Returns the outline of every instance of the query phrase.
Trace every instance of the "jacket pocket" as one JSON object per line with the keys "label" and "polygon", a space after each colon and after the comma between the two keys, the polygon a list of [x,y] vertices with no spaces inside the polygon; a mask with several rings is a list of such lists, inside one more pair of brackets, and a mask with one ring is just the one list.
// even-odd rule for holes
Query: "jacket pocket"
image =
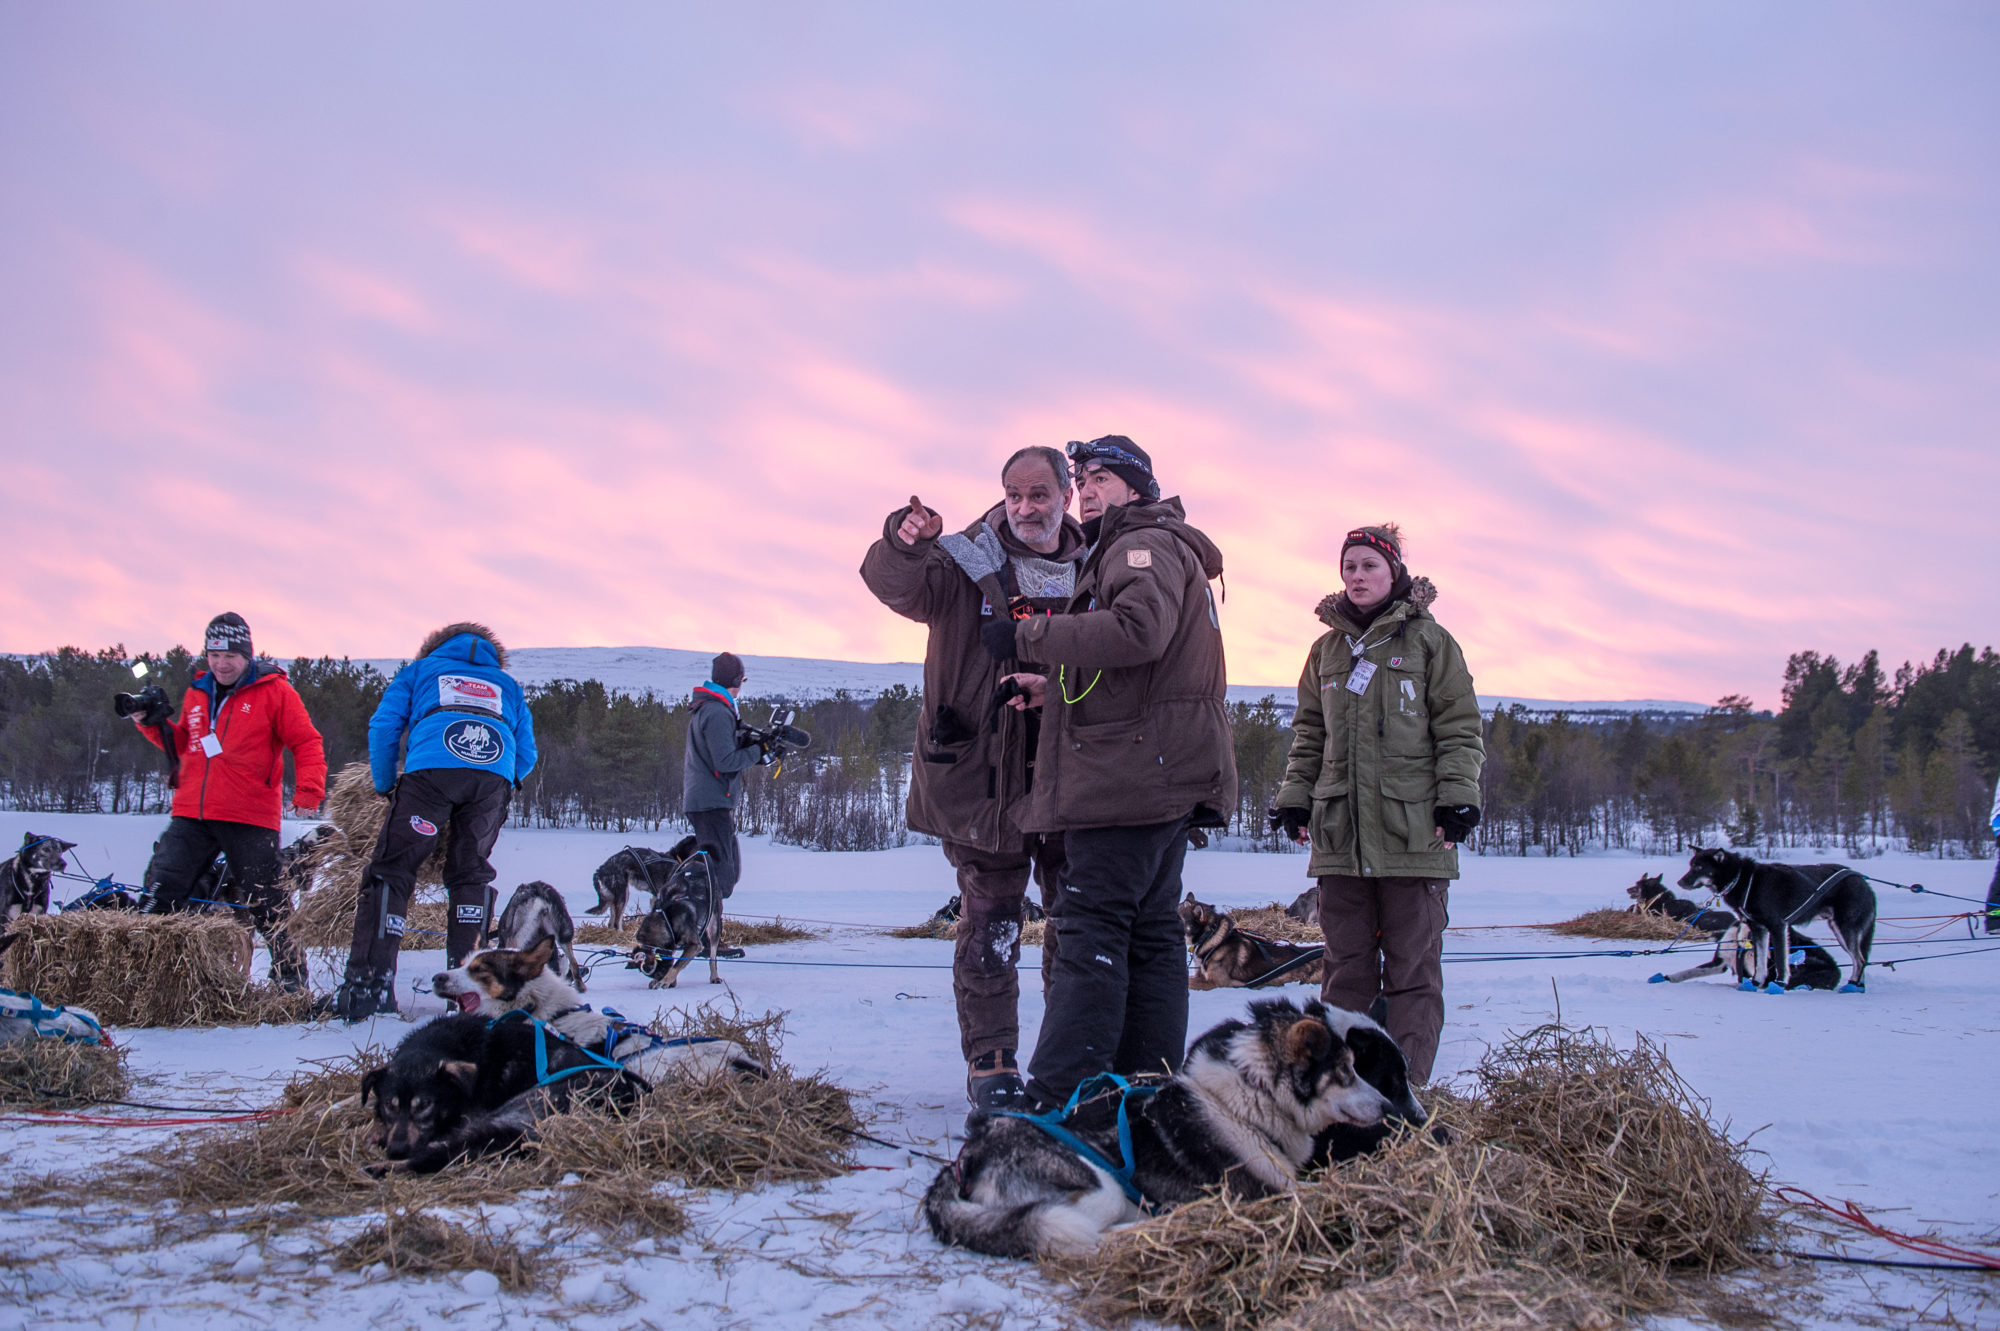
{"label": "jacket pocket", "polygon": [[1079,735],[1092,728],[1135,721],[1143,710],[1151,668],[1123,669],[1083,672],[1065,666],[1050,685],[1061,688],[1065,705],[1071,708],[1071,726]]}
{"label": "jacket pocket", "polygon": [[1355,853],[1356,831],[1356,811],[1351,784],[1343,776],[1338,780],[1329,781],[1324,775],[1315,789],[1313,815],[1309,829],[1313,853],[1351,859]]}
{"label": "jacket pocket", "polygon": [[1385,839],[1389,847],[1420,853],[1443,849],[1435,835],[1435,780],[1429,772],[1405,772],[1385,776],[1382,780],[1382,816]]}

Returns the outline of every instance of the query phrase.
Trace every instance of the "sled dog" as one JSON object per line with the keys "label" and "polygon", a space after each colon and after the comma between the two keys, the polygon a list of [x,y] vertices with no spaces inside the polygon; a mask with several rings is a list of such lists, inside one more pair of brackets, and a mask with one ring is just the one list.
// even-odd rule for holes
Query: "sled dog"
{"label": "sled dog", "polygon": [[25,914],[48,914],[49,910],[53,875],[66,867],[65,854],[77,844],[30,832],[24,835],[21,845],[11,857],[0,862],[0,918],[9,923]]}
{"label": "sled dog", "polygon": [[1732,851],[1696,847],[1679,888],[1716,893],[1741,917],[1755,953],[1753,972],[1744,987],[1762,986],[1766,992],[1781,993],[1788,987],[1793,928],[1817,918],[1826,918],[1850,960],[1850,975],[1842,992],[1863,992],[1876,921],[1876,899],[1872,887],[1860,873],[1840,864],[1792,865],[1765,863]]}
{"label": "sled dog", "polygon": [[760,1077],[769,1073],[742,1045],[730,1040],[670,1040],[611,1011],[594,1011],[581,1001],[581,992],[547,968],[554,946],[546,936],[525,950],[498,948],[475,952],[460,968],[439,973],[434,979],[434,992],[458,1004],[461,1012],[493,1020],[516,1010],[535,1018],[569,1041],[619,1062],[627,1071],[654,1085],[669,1076],[707,1078],[725,1070]]}
{"label": "sled dog", "polygon": [[576,960],[573,948],[575,930],[573,920],[560,894],[548,882],[535,881],[518,885],[499,919],[496,941],[500,947],[516,951],[526,950],[541,938],[551,939],[560,952],[551,954],[547,966],[557,975],[571,980],[579,994],[586,989],[585,977]]}
{"label": "sled dog", "polygon": [[1273,979],[1258,983],[1275,968],[1324,949],[1276,939],[1239,928],[1229,913],[1199,901],[1191,894],[1177,907],[1190,950],[1196,961],[1196,972],[1190,977],[1189,988],[1199,990],[1227,987],[1272,987],[1289,983],[1321,983],[1323,966],[1308,962]]}
{"label": "sled dog", "polygon": [[721,983],[717,962],[722,913],[720,896],[715,890],[709,856],[696,851],[674,868],[655,895],[652,908],[640,923],[636,935],[635,963],[651,978],[649,988],[677,988],[678,977],[700,948],[708,960],[711,984]]}
{"label": "sled dog", "polygon": [[689,834],[667,852],[629,845],[609,858],[594,872],[592,882],[597,895],[597,904],[584,911],[589,915],[609,914],[611,929],[620,931],[631,893],[638,890],[654,896],[677,865],[694,853],[696,838]]}
{"label": "sled dog", "polygon": [[1728,911],[1715,908],[1704,908],[1694,902],[1676,895],[1664,886],[1663,874],[1642,875],[1627,891],[1633,902],[1631,912],[1662,915],[1678,923],[1690,925],[1690,932],[1706,934],[1719,940],[1739,924],[1737,917]]}
{"label": "sled dog", "polygon": [[[1745,926],[1738,924],[1718,941],[1714,955],[1709,962],[1682,971],[1655,975],[1650,982],[1675,983],[1730,972],[1735,982],[1754,982],[1754,947]],[[1790,931],[1789,976],[1786,988],[1837,989],[1841,982],[1840,967],[1831,954],[1796,928]]]}
{"label": "sled dog", "polygon": [[[564,1112],[581,1096],[603,1096],[614,1104],[629,1104],[647,1089],[646,1083],[620,1069],[600,1065],[578,1045],[547,1035],[525,1020],[495,1020],[460,1014],[438,1018],[404,1038],[388,1064],[363,1076],[359,1096],[364,1107],[373,1099],[376,1127],[371,1137],[382,1146],[389,1160],[368,1169],[375,1175],[396,1172],[433,1173],[455,1160],[509,1149],[534,1135],[536,1124],[549,1114]],[[547,1081],[537,1080],[537,1045],[550,1075]]]}
{"label": "sled dog", "polygon": [[[1357,1073],[1355,1051],[1343,1033],[1367,1019],[1308,1001],[1302,1010],[1286,1000],[1252,1002],[1247,1021],[1228,1020],[1195,1040],[1178,1075],[1144,1080],[1131,1091],[1091,1091],[1061,1125],[1105,1163],[1128,1171],[1130,1188],[1150,1207],[1174,1206],[1218,1185],[1246,1198],[1268,1195],[1290,1187],[1313,1153],[1316,1137],[1336,1122],[1360,1128],[1379,1124],[1397,1108]],[[957,1163],[942,1168],[921,1202],[921,1211],[938,1240],[992,1255],[1023,1258],[1091,1250],[1108,1229],[1146,1214],[1114,1174],[1026,1117],[1000,1113],[975,1120]],[[1120,1112],[1129,1120],[1130,1160],[1124,1160],[1119,1129]]]}

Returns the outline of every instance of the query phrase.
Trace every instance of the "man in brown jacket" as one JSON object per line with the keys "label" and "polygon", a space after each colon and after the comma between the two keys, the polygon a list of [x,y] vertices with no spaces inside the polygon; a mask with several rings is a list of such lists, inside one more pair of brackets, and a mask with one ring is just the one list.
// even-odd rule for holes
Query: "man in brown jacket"
{"label": "man in brown jacket", "polygon": [[988,650],[1051,664],[1052,675],[1022,680],[1043,712],[1035,785],[1021,821],[1028,831],[1064,834],[1065,868],[1048,932],[1060,939],[1047,976],[1048,1007],[1029,1069],[1028,1097],[1039,1106],[1061,1105],[1081,1082],[1096,1073],[1177,1071],[1185,1049],[1187,1014],[1185,947],[1176,911],[1189,828],[1221,825],[1237,798],[1237,774],[1224,710],[1226,674],[1218,615],[1208,580],[1222,575],[1222,554],[1204,534],[1186,523],[1179,499],[1161,499],[1148,454],[1123,435],[1068,446],[1076,469],[1084,534],[1092,543],[1067,614],[984,628]]}
{"label": "man in brown jacket", "polygon": [[[961,908],[954,962],[954,992],[974,1111],[1018,1108],[1024,1094],[1018,1067],[1018,964],[1026,885],[1032,869],[1047,906],[1062,865],[1061,837],[1023,834],[1012,814],[1033,780],[1039,716],[996,706],[994,694],[1003,670],[1040,670],[1021,661],[998,661],[981,647],[981,625],[1052,614],[1068,604],[1085,548],[1081,529],[1067,513],[1072,488],[1063,455],[1051,447],[1020,449],[1002,469],[1005,499],[961,532],[945,535],[941,518],[916,499],[890,515],[860,569],[866,585],[886,606],[929,627],[920,718],[906,816],[910,828],[939,837],[947,859],[957,871]],[[1045,982],[1053,937],[1044,948]]]}

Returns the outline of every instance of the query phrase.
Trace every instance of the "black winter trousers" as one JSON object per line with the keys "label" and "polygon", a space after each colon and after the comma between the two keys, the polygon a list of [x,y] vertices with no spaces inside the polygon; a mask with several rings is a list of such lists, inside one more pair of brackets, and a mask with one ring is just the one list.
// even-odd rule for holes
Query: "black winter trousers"
{"label": "black winter trousers", "polygon": [[1188,1001],[1184,932],[1177,914],[1185,855],[1187,818],[1154,825],[1066,831],[1063,881],[1049,923],[1060,939],[1047,987],[1047,1007],[1029,1069],[1029,1094],[1046,1104],[1061,1106],[1080,1083],[1094,1074],[1178,1071],[1185,1053]]}
{"label": "black winter trousers", "polygon": [[439,768],[406,773],[398,783],[360,892],[348,964],[349,973],[394,974],[417,874],[447,829],[443,876],[450,903],[446,942],[447,966],[456,966],[477,947],[491,917],[494,871],[489,858],[511,801],[511,786],[498,774],[463,768]]}
{"label": "black winter trousers", "polygon": [[717,809],[685,813],[697,842],[697,850],[708,852],[717,892],[725,899],[732,895],[741,875],[740,847],[731,809]]}
{"label": "black winter trousers", "polygon": [[1986,900],[1987,910],[1984,927],[1986,934],[2000,934],[2000,852],[1996,852],[1996,867]]}
{"label": "black winter trousers", "polygon": [[230,885],[240,896],[240,908],[231,913],[264,938],[270,957],[269,979],[288,988],[305,985],[307,972],[303,953],[286,932],[293,908],[290,894],[277,886],[279,831],[257,825],[227,821],[174,817],[156,844],[145,878],[150,890],[149,912],[161,914],[208,907],[191,899],[196,885],[220,853],[228,860]]}
{"label": "black winter trousers", "polygon": [[[1019,850],[997,851],[966,843],[945,841],[942,850],[957,873],[961,912],[956,934],[953,984],[963,1055],[968,1063],[991,1052],[1019,1050],[1018,972],[1027,885],[1031,872],[1038,886],[1045,915],[1054,912],[1053,898],[1063,873],[1063,837],[1057,833],[1029,836]],[[1060,942],[1052,922],[1044,930],[1042,982],[1045,1002]]]}

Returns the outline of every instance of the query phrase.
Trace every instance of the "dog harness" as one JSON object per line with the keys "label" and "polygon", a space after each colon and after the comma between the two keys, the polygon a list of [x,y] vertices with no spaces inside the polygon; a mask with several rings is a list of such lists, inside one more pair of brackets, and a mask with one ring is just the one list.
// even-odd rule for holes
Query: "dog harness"
{"label": "dog harness", "polygon": [[36,1037],[59,1039],[67,1043],[110,1045],[96,1017],[85,1009],[44,1004],[35,996],[0,987],[0,1019],[26,1021]]}
{"label": "dog harness", "polygon": [[1806,901],[1786,918],[1785,922],[1788,927],[1812,918],[1837,885],[1848,876],[1861,876],[1855,869],[1842,867],[1830,875],[1811,892]]}
{"label": "dog harness", "polygon": [[[1106,1072],[1094,1075],[1078,1086],[1062,1109],[1036,1115],[1016,1110],[1002,1111],[1004,1116],[1024,1119],[1095,1167],[1111,1176],[1132,1203],[1151,1215],[1156,1209],[1133,1182],[1136,1167],[1128,1109],[1129,1102],[1134,1096],[1145,1100],[1158,1092],[1158,1085],[1136,1085],[1120,1075]],[[1119,1092],[1117,1124],[1121,1163],[1114,1165],[1102,1154],[1064,1126],[1087,1094],[1101,1084],[1107,1084]]]}
{"label": "dog harness", "polygon": [[[535,1072],[537,1087],[546,1086],[574,1075],[601,1067],[630,1076],[621,1063],[568,1039],[525,1011],[516,1009],[490,1021],[487,1028],[518,1018],[528,1021],[535,1029]],[[575,1045],[591,1062],[551,1073],[548,1064],[548,1041],[550,1037]]]}
{"label": "dog harness", "polygon": [[[723,1042],[723,1037],[705,1036],[664,1037],[648,1026],[632,1021],[613,1009],[607,1008],[600,1014],[607,1019],[608,1025],[601,1053],[603,1057],[615,1059],[614,1049],[625,1039],[632,1036],[643,1036],[646,1042],[635,1054],[661,1049]],[[557,1020],[577,1012],[594,1011],[587,1003],[555,1014],[550,1020]],[[570,1038],[557,1031],[555,1036],[566,1040]]]}

